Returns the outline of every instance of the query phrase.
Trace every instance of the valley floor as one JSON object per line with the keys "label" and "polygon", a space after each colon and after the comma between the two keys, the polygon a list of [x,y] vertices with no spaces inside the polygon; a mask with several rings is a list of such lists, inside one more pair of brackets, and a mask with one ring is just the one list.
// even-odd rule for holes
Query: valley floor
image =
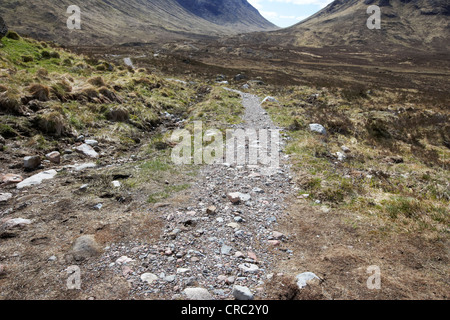
{"label": "valley floor", "polygon": [[[153,171],[170,186],[191,185],[187,189],[159,202],[150,205],[141,190],[120,190],[120,198],[117,191],[96,198],[89,192],[90,184],[97,184],[99,179],[105,179],[105,184],[135,175],[138,159],[128,154],[107,166],[77,171],[66,167],[55,179],[18,193],[11,206],[15,208],[11,218],[25,217],[32,220],[31,224],[2,237],[1,262],[7,266],[8,277],[0,279],[1,299],[185,299],[189,297],[211,299],[233,299],[232,288],[237,285],[248,287],[257,299],[448,299],[447,247],[440,241],[425,241],[412,235],[378,234],[369,219],[323,205],[312,205],[305,199],[298,197],[298,189],[292,181],[289,157],[283,154],[280,168],[269,173],[261,166],[209,165],[194,169],[195,175],[177,172]],[[243,122],[231,128],[276,128],[256,96],[242,93],[244,108]],[[82,249],[89,259],[82,260],[70,255],[72,239],[87,234],[93,234],[101,252],[100,256],[90,256],[89,243]],[[80,266],[81,290],[68,290],[67,285],[69,275],[66,270],[71,265]],[[320,280],[301,290],[295,285],[295,276],[305,272],[314,272]],[[374,265],[381,269],[381,289],[369,289],[367,268]],[[233,192],[238,192],[251,197],[234,205],[226,195]],[[185,288],[202,288],[207,290],[190,291]],[[87,191],[79,190],[88,181]],[[358,228],[353,227],[351,221],[358,221]]]}
{"label": "valley floor", "polygon": [[[132,57],[132,66],[123,66],[123,55],[114,63],[101,59],[77,55],[52,45],[14,34],[1,39],[0,54],[0,237],[0,299],[232,299],[236,296],[259,299],[449,299],[449,170],[450,149],[447,71],[438,66],[408,87],[407,69],[397,78],[373,67],[367,79],[364,67],[343,76],[355,81],[341,87],[320,82],[303,85],[301,74],[260,56],[266,54],[236,47],[231,54],[241,57],[227,68],[212,64],[208,53],[198,61],[147,51],[147,60]],[[203,129],[280,129],[280,166],[274,170],[261,165],[175,165],[170,158],[175,144],[169,136],[180,127],[191,131],[195,121],[203,122]],[[333,80],[343,77],[334,63],[313,64],[320,52],[298,53],[323,80],[323,70],[333,71]],[[313,277],[312,281],[298,285],[299,277]],[[234,56],[224,55],[220,61],[232,61]],[[385,82],[380,88],[374,84],[379,77]],[[396,65],[405,62],[403,55],[399,61],[389,60]],[[431,91],[425,97],[417,88]]]}

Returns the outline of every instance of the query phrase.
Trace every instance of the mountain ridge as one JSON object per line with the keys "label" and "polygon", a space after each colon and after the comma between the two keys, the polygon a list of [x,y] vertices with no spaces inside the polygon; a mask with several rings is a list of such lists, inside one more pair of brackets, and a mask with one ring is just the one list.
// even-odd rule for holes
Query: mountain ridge
{"label": "mountain ridge", "polygon": [[[310,45],[315,46],[332,45],[372,45],[378,43],[398,44],[411,47],[417,46],[444,49],[448,48],[448,40],[450,36],[450,25],[448,17],[450,13],[450,3],[445,0],[351,0],[347,1],[335,0],[317,13],[293,26],[274,33],[276,35],[293,36],[295,45]],[[381,30],[371,30],[366,27],[367,20],[370,16],[367,12],[367,8],[371,5],[378,5],[381,10]]]}
{"label": "mountain ridge", "polygon": [[[94,0],[63,0],[56,2],[46,0],[41,2],[20,0],[3,0],[0,9],[0,14],[11,28],[23,34],[42,40],[54,40],[66,45],[115,44],[134,42],[146,42],[175,39],[206,37],[257,31],[275,30],[277,27],[265,19],[245,0],[222,0],[214,2],[217,10],[215,17],[210,7],[205,1],[193,0],[119,0],[98,2]],[[78,5],[81,10],[81,22],[82,30],[68,30],[65,23],[70,15],[65,12],[70,5]],[[194,5],[198,10],[193,10]],[[26,16],[27,20],[22,19]]]}

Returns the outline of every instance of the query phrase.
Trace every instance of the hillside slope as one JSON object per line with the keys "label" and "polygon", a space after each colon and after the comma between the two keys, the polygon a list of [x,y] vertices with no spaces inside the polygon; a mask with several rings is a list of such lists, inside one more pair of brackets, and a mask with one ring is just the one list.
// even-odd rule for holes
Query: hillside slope
{"label": "hillside slope", "polygon": [[[63,44],[74,45],[103,44],[137,42],[148,42],[160,40],[181,39],[186,37],[205,36],[211,36],[277,29],[274,25],[266,20],[245,0],[228,0],[214,1],[214,6],[205,1],[175,0],[134,0],[130,1],[120,0],[98,2],[93,0],[85,1],[76,0],[44,1],[4,0],[0,8],[0,14],[11,28],[16,30],[20,33],[44,40],[55,40]],[[69,30],[66,26],[66,22],[69,15],[65,12],[70,5],[77,5],[81,8],[82,30]]]}
{"label": "hillside slope", "polygon": [[224,0],[220,1],[198,0],[177,0],[178,3],[191,13],[208,21],[219,25],[232,27],[235,26],[242,26],[243,30],[253,30],[260,29],[264,30],[269,29],[274,29],[273,25],[261,17],[260,13],[245,0]]}
{"label": "hillside slope", "polygon": [[[350,0],[346,1],[336,0],[311,17],[290,28],[275,32],[272,36],[275,42],[278,37],[297,45],[318,46],[350,45],[355,46],[361,45],[366,46],[401,45],[411,47],[425,47],[445,50],[448,49],[450,34],[450,3],[446,0]],[[370,30],[365,26],[370,15],[366,12],[369,5],[378,5],[381,9],[381,30]]]}

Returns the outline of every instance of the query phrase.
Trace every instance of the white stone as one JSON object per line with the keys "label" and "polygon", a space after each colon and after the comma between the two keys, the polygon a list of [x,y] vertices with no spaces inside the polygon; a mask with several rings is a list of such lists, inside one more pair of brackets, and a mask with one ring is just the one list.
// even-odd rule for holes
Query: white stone
{"label": "white stone", "polygon": [[273,231],[272,234],[272,235],[275,239],[279,239],[278,240],[283,238],[284,237],[284,233],[283,235],[282,233],[277,231]]}
{"label": "white stone", "polygon": [[148,284],[152,284],[154,281],[158,280],[158,276],[154,275],[156,274],[149,273],[145,273],[140,276],[141,280],[148,283]]}
{"label": "white stone", "polygon": [[213,300],[213,296],[209,293],[207,289],[201,288],[186,288],[183,292],[187,297],[190,300]]}
{"label": "white stone", "polygon": [[134,261],[134,260],[126,256],[121,256],[123,257],[118,258],[115,262],[120,265],[120,264],[124,264]]}
{"label": "white stone", "polygon": [[346,155],[340,152],[337,152],[336,155],[339,161],[341,161],[341,162],[345,160],[346,159]]}
{"label": "white stone", "polygon": [[172,282],[176,280],[176,275],[168,275],[170,276],[165,276],[164,279],[166,282]]}
{"label": "white stone", "polygon": [[17,189],[22,189],[29,186],[38,185],[42,183],[42,181],[52,179],[57,175],[57,171],[55,170],[48,170],[32,176],[24,180],[18,184],[17,185]]}
{"label": "white stone", "polygon": [[316,132],[323,135],[326,135],[327,133],[326,129],[321,125],[319,124],[310,124],[309,126],[311,131]]}
{"label": "white stone", "polygon": [[10,199],[11,199],[13,195],[10,193],[0,193],[0,202],[6,202]]}
{"label": "white stone", "polygon": [[230,253],[232,249],[232,247],[227,245],[223,245],[221,248],[221,254],[224,255],[230,255]]}
{"label": "white stone", "polygon": [[177,274],[182,274],[192,271],[188,268],[177,268]]}
{"label": "white stone", "polygon": [[262,103],[264,103],[268,101],[269,102],[278,102],[274,97],[268,96],[267,97],[263,99]]}
{"label": "white stone", "polygon": [[11,219],[6,221],[5,224],[7,228],[13,228],[17,226],[19,226],[28,225],[32,223],[32,221],[28,219],[16,218],[15,219]]}
{"label": "white stone", "polygon": [[91,158],[95,158],[95,159],[99,158],[99,154],[89,145],[87,144],[83,144],[75,148],[76,151],[85,155]]}
{"label": "white stone", "polygon": [[252,293],[248,287],[241,286],[237,285],[235,285],[234,284],[232,293],[234,297],[238,300],[253,300],[254,298],[253,294]]}
{"label": "white stone", "polygon": [[226,225],[234,229],[239,229],[240,227],[240,225],[239,224],[235,222],[232,222]]}
{"label": "white stone", "polygon": [[85,142],[84,140],[85,144],[92,146],[98,146],[98,141],[94,140],[85,140]]}
{"label": "white stone", "polygon": [[80,171],[91,168],[95,168],[97,165],[94,163],[85,163],[83,164],[72,166],[75,171]]}
{"label": "white stone", "polygon": [[122,187],[121,186],[121,183],[118,181],[113,181],[112,183],[113,187],[118,188]]}
{"label": "white stone", "polygon": [[126,65],[132,68],[134,68],[134,66],[131,59],[128,57],[126,58],[123,59],[123,60]]}
{"label": "white stone", "polygon": [[307,286],[308,282],[316,279],[319,280],[320,280],[314,273],[310,272],[305,272],[305,273],[298,274],[296,278],[297,282],[297,286],[301,289]]}
{"label": "white stone", "polygon": [[244,263],[239,265],[239,269],[240,269],[244,272],[250,273],[254,273],[258,271],[259,269],[259,267],[257,265],[248,263]]}
{"label": "white stone", "polygon": [[231,202],[236,204],[236,203],[249,201],[251,198],[252,197],[248,194],[244,194],[239,192],[234,192],[232,193],[228,193],[227,196],[228,198]]}

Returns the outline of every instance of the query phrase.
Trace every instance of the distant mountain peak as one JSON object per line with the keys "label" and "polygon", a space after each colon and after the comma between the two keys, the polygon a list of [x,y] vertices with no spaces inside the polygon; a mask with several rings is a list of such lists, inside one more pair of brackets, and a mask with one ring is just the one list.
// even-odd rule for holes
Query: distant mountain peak
{"label": "distant mountain peak", "polygon": [[273,29],[276,28],[273,24],[264,19],[256,9],[246,0],[217,0],[213,1],[207,0],[175,0],[188,11],[211,22],[218,24],[232,24],[238,22],[246,24],[254,24],[263,28],[269,28]]}

